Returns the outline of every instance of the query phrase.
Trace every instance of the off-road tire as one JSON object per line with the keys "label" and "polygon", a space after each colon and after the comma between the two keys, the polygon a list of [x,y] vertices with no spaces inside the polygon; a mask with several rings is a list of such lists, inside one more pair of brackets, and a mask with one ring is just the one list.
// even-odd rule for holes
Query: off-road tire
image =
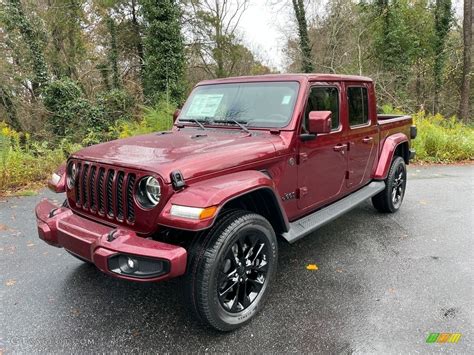
{"label": "off-road tire", "polygon": [[[397,156],[393,160],[387,177],[385,180],[386,188],[372,198],[373,206],[379,211],[385,213],[393,213],[399,210],[401,206],[404,197],[407,179],[407,171],[405,163],[402,157]],[[396,188],[396,193],[399,199],[395,199],[393,194]]]}
{"label": "off-road tire", "polygon": [[[195,240],[188,249],[188,263],[186,275],[183,280],[187,301],[194,314],[204,323],[220,331],[230,331],[240,327],[247,323],[256,315],[263,305],[276,271],[277,265],[277,240],[271,224],[261,215],[240,210],[232,210],[221,215],[210,230],[195,236]],[[252,302],[242,311],[229,312],[222,300],[219,288],[221,284],[218,280],[222,280],[222,267],[228,260],[239,240],[250,234],[258,235],[257,239],[265,244],[265,255],[267,259],[267,269],[264,283]],[[238,288],[235,294],[239,294]],[[245,275],[245,271],[240,270]]]}

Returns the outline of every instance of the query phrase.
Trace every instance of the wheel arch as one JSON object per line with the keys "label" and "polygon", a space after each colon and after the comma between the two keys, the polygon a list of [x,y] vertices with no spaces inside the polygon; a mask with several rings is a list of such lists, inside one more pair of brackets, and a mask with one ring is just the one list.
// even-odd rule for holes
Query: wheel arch
{"label": "wheel arch", "polygon": [[395,156],[399,156],[403,158],[406,164],[409,164],[410,154],[409,139],[404,133],[398,133],[387,137],[384,142],[381,149],[379,161],[374,175],[374,179],[379,180],[383,180],[387,177],[392,161]]}
{"label": "wheel arch", "polygon": [[[181,230],[196,231],[204,230],[213,226],[217,218],[224,212],[230,209],[242,209],[260,214],[269,220],[275,230],[276,234],[280,234],[288,230],[289,224],[286,214],[280,201],[273,181],[268,175],[260,171],[248,170],[221,176],[195,183],[176,193],[169,200],[159,216],[158,224],[163,226]],[[212,218],[201,220],[195,220],[182,218],[171,215],[171,205],[178,205],[202,208],[217,206],[217,211]]]}
{"label": "wheel arch", "polygon": [[273,190],[267,187],[261,187],[237,196],[225,202],[221,210],[222,211],[229,209],[240,209],[259,214],[266,218],[270,223],[274,229],[275,233],[278,235],[288,231],[289,227],[288,221],[282,207],[278,202],[278,198]]}

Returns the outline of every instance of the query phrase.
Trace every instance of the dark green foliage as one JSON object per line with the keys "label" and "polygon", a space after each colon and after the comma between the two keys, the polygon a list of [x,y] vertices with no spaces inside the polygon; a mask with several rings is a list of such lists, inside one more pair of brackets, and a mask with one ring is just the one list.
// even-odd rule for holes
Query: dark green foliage
{"label": "dark green foliage", "polygon": [[107,133],[110,127],[114,125],[119,119],[131,119],[133,111],[134,101],[127,92],[119,89],[114,89],[104,92],[98,94],[96,100],[90,100],[86,98],[77,83],[68,78],[63,78],[49,84],[44,91],[44,103],[49,112],[48,121],[49,127],[57,138],[68,137],[73,142],[79,143],[83,141],[86,135],[93,133],[96,138],[95,143],[108,138]]}
{"label": "dark green foliage", "polygon": [[141,0],[143,16],[146,21],[144,43],[144,55],[143,86],[144,92],[147,102],[152,103],[156,102],[161,96],[170,101],[180,102],[183,98],[184,83],[183,78],[185,63],[184,46],[180,23],[180,10],[175,0]]}
{"label": "dark green foliage", "polygon": [[107,24],[110,34],[110,39],[109,60],[110,66],[112,70],[112,82],[114,89],[120,88],[120,77],[118,65],[118,58],[117,39],[116,26],[114,20],[109,16],[107,19]]}
{"label": "dark green foliage", "polygon": [[398,72],[398,75],[406,76],[410,65],[413,46],[415,39],[414,33],[410,31],[405,17],[406,5],[399,1],[395,1],[390,6],[386,0],[379,9],[377,17],[374,22],[377,26],[376,31],[378,35],[375,39],[374,47],[375,51],[374,53],[378,60],[382,70],[390,72]]}
{"label": "dark green foliage", "polygon": [[105,63],[101,63],[96,65],[96,69],[98,69],[100,73],[102,80],[104,89],[106,90],[110,90],[111,88],[110,82],[109,79],[109,72],[108,65]]}
{"label": "dark green foliage", "polygon": [[64,78],[52,82],[48,85],[44,91],[43,100],[45,107],[51,112],[55,112],[59,111],[62,107],[66,106],[69,102],[74,101],[81,97],[82,93],[80,88],[77,83],[68,78]]}
{"label": "dark green foliage", "polygon": [[51,65],[51,71],[56,78],[61,78],[65,76],[78,80],[78,67],[84,58],[86,51],[83,38],[81,25],[85,22],[84,9],[85,0],[48,0],[46,14],[46,26],[49,31],[51,45],[46,53]]}
{"label": "dark green foliage", "polygon": [[87,100],[82,97],[83,93],[77,83],[68,78],[64,78],[52,82],[44,89],[44,102],[45,106],[49,111],[49,118],[48,122],[51,129],[57,138],[61,138],[68,136],[74,136],[74,141],[77,141],[78,137],[81,133],[81,127],[86,127],[90,124],[97,124],[103,122],[103,113],[96,107]]}
{"label": "dark green foliage", "polygon": [[117,89],[113,89],[106,92],[99,93],[96,101],[98,106],[102,108],[107,120],[109,125],[115,124],[114,123],[119,120],[127,120],[132,119],[133,111],[135,104],[134,100],[125,90]]}
{"label": "dark green foliage", "polygon": [[33,76],[31,79],[33,91],[36,97],[39,95],[38,90],[48,82],[48,72],[44,54],[44,49],[45,43],[41,33],[38,29],[33,27],[30,20],[25,14],[20,0],[8,0],[6,8],[6,16],[1,20],[6,24],[7,30],[11,31],[18,30],[20,33],[22,38],[29,50],[29,54],[32,68]]}
{"label": "dark green foliage", "polygon": [[311,73],[315,70],[312,62],[311,47],[309,38],[308,33],[308,28],[306,20],[306,14],[304,6],[303,0],[292,0],[294,10],[298,26],[299,40],[300,47],[302,60],[301,70],[306,73]]}
{"label": "dark green foliage", "polygon": [[436,0],[434,13],[435,17],[435,33],[434,50],[435,54],[434,69],[435,94],[434,103],[434,110],[436,114],[439,109],[439,94],[443,81],[443,70],[445,65],[446,57],[445,47],[447,35],[448,35],[453,19],[451,7],[451,0]]}
{"label": "dark green foliage", "polygon": [[12,128],[18,131],[21,130],[21,126],[18,120],[17,115],[16,108],[13,102],[13,98],[11,93],[9,89],[0,84],[0,103],[4,108],[6,112],[8,121]]}

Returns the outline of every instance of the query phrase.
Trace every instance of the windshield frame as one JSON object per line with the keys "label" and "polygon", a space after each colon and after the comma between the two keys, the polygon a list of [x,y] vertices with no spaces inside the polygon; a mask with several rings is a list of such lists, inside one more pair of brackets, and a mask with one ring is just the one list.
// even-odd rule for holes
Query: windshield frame
{"label": "windshield frame", "polygon": [[[280,78],[276,80],[235,80],[212,82],[205,81],[197,84],[190,93],[182,107],[180,114],[173,125],[178,126],[185,126],[194,127],[198,125],[188,118],[184,116],[184,110],[189,104],[194,92],[199,88],[205,86],[228,85],[251,84],[261,84],[284,83],[296,83],[296,91],[292,109],[287,121],[284,125],[280,126],[250,125],[244,124],[245,127],[250,130],[285,130],[291,128],[294,120],[295,112],[299,106],[301,91],[304,86],[301,80],[293,79],[284,80]],[[220,128],[241,129],[238,125],[230,123],[219,123],[219,120],[211,121],[207,122],[203,119],[199,122],[206,127],[215,128]],[[183,117],[184,121],[180,121],[180,117]]]}

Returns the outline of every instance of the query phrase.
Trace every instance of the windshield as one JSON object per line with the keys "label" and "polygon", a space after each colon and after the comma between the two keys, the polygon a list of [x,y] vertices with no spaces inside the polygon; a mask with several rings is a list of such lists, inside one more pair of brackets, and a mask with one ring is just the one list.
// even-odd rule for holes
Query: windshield
{"label": "windshield", "polygon": [[215,124],[221,123],[230,124],[240,123],[248,126],[278,128],[286,126],[291,118],[298,93],[299,83],[295,82],[261,82],[257,83],[235,83],[198,86],[194,89],[182,110],[179,121],[196,121]]}

